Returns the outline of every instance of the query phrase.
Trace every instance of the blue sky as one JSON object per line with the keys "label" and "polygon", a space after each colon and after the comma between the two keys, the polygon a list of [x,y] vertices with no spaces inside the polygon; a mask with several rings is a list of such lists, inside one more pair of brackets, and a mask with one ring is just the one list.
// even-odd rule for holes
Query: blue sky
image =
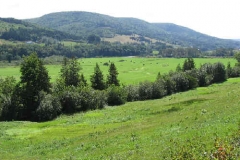
{"label": "blue sky", "polygon": [[117,17],[132,17],[142,19],[149,22],[165,22],[178,24],[215,37],[230,39],[240,39],[240,0],[143,0],[78,0],[1,0],[0,11],[0,17],[11,17],[19,19],[34,18],[53,12],[68,11],[86,11],[99,13]]}

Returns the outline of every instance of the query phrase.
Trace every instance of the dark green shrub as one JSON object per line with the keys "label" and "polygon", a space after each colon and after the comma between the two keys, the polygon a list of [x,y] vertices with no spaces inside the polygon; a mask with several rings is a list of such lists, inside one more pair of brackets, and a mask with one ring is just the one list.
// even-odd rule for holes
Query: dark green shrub
{"label": "dark green shrub", "polygon": [[227,77],[226,74],[226,70],[224,64],[220,63],[222,62],[218,62],[214,64],[213,67],[213,83],[216,83],[226,81]]}
{"label": "dark green shrub", "polygon": [[198,84],[200,87],[203,86],[207,86],[213,83],[213,65],[209,63],[207,63],[203,64],[199,69],[198,74]]}
{"label": "dark green shrub", "polygon": [[186,75],[187,78],[189,82],[189,88],[187,89],[193,89],[198,87],[198,82],[197,78],[193,77],[189,75]]}
{"label": "dark green shrub", "polygon": [[193,70],[188,70],[184,73],[186,73],[186,76],[189,82],[189,89],[191,89],[195,88],[199,86],[198,83],[198,70],[196,69],[191,69]]}
{"label": "dark green shrub", "polygon": [[95,90],[93,93],[94,98],[95,96],[94,101],[94,107],[95,105],[94,109],[103,109],[107,104],[107,96],[105,91],[101,91]]}
{"label": "dark green shrub", "polygon": [[170,75],[171,74],[167,75],[163,75],[161,78],[162,81],[165,89],[166,90],[166,94],[169,95],[170,95],[175,92],[176,85],[175,81],[173,81]]}
{"label": "dark green shrub", "polygon": [[233,67],[229,76],[229,77],[233,78],[236,77],[240,77],[240,67],[238,66],[234,66],[236,67]]}
{"label": "dark green shrub", "polygon": [[10,120],[14,119],[14,116],[11,115],[11,112],[13,108],[12,109],[13,105],[12,107],[11,97],[5,95],[1,95],[0,98],[0,119],[3,120]]}
{"label": "dark green shrub", "polygon": [[165,88],[166,88],[164,84],[164,82],[161,78],[159,79],[154,82],[153,81],[152,88],[152,98],[155,99],[161,98],[167,94],[167,92]]}
{"label": "dark green shrub", "polygon": [[127,85],[129,86],[125,86],[124,89],[127,95],[127,101],[130,102],[139,100],[139,91],[138,93],[139,89],[139,86],[137,85]]}
{"label": "dark green shrub", "polygon": [[40,103],[35,113],[35,114],[37,121],[46,121],[51,120],[55,118],[59,115],[60,115],[62,111],[61,104],[58,98],[51,95],[51,94],[39,93],[42,94],[40,99],[41,99]]}
{"label": "dark green shrub", "polygon": [[201,64],[200,71],[203,71],[207,73],[205,74],[209,74],[207,75],[212,74],[213,74],[213,65],[209,63],[206,63],[202,65]]}
{"label": "dark green shrub", "polygon": [[81,107],[81,97],[77,91],[77,90],[73,88],[75,87],[68,87],[70,88],[66,88],[66,90],[62,93],[60,97],[60,101],[62,106],[62,112],[64,113],[71,114],[82,110]]}
{"label": "dark green shrub", "polygon": [[180,92],[187,91],[189,88],[189,81],[185,73],[183,72],[179,72],[175,73],[175,74],[171,76],[171,78],[175,83],[175,90],[176,92]]}
{"label": "dark green shrub", "polygon": [[198,73],[197,77],[198,81],[198,86],[202,87],[205,86],[209,85],[212,78],[209,78],[209,77],[206,72],[207,71],[203,71],[199,70]]}
{"label": "dark green shrub", "polygon": [[198,76],[198,74],[199,70],[197,69],[191,69],[193,70],[189,70],[185,71],[186,74],[192,77],[197,78]]}
{"label": "dark green shrub", "polygon": [[81,101],[81,108],[83,111],[90,110],[100,109],[104,108],[107,104],[107,94],[106,96],[105,91],[101,91],[95,90],[91,88],[83,88],[79,93],[79,94]]}
{"label": "dark green shrub", "polygon": [[11,95],[13,92],[16,85],[16,79],[13,77],[7,77],[4,79],[0,79],[0,94],[7,95]]}
{"label": "dark green shrub", "polygon": [[141,100],[145,100],[152,99],[152,94],[153,90],[152,86],[153,88],[152,82],[146,81],[144,82],[139,83],[139,99]]}
{"label": "dark green shrub", "polygon": [[8,105],[11,104],[11,95],[13,91],[16,81],[15,79],[11,77],[7,77],[6,79],[0,79],[0,118],[2,114],[2,110],[4,113],[6,109],[6,106],[10,106]]}
{"label": "dark green shrub", "polygon": [[82,87],[77,88],[72,86],[65,89],[66,90],[62,92],[60,96],[61,97],[60,100],[62,107],[62,112],[65,113],[70,114],[82,111],[92,110],[96,109],[100,109],[104,108],[107,104],[107,96],[105,93],[105,91],[101,91],[95,90],[91,88],[86,87],[82,88]]}
{"label": "dark green shrub", "polygon": [[17,111],[18,107],[20,104],[20,93],[18,92],[20,88],[19,89],[19,85],[16,85],[16,80],[12,77],[8,77],[4,79],[0,79],[0,119],[3,120],[12,120],[17,119],[17,113],[19,113],[19,111]]}
{"label": "dark green shrub", "polygon": [[109,66],[109,64],[110,63],[106,62],[102,64],[105,66]]}
{"label": "dark green shrub", "polygon": [[123,88],[118,86],[113,86],[113,85],[109,87],[107,91],[107,99],[108,105],[114,106],[115,105],[121,105],[126,103],[127,99],[127,94]]}

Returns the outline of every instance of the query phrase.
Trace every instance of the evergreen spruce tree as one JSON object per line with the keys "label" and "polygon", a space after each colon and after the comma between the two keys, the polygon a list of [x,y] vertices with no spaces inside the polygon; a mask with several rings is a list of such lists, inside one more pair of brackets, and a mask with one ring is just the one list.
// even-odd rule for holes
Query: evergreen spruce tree
{"label": "evergreen spruce tree", "polygon": [[180,65],[179,63],[176,68],[176,72],[181,72],[182,70],[181,66]]}
{"label": "evergreen spruce tree", "polygon": [[107,78],[107,85],[110,86],[111,85],[120,86],[119,81],[117,77],[118,76],[118,72],[116,67],[114,63],[111,63],[109,67],[109,74]]}
{"label": "evergreen spruce tree", "polygon": [[80,85],[84,87],[88,86],[87,85],[87,81],[82,73],[80,76]]}
{"label": "evergreen spruce tree", "polygon": [[61,78],[63,79],[65,86],[78,86],[81,80],[81,78],[79,74],[79,72],[81,69],[80,65],[77,60],[78,59],[74,58],[70,60],[69,60],[66,58],[64,58],[64,59],[61,71]]}
{"label": "evergreen spruce tree", "polygon": [[94,89],[99,90],[103,90],[105,89],[105,85],[104,78],[102,71],[101,71],[99,66],[97,62],[96,65],[94,69],[94,73],[95,74],[91,75],[91,80],[90,78],[91,82],[91,87]]}
{"label": "evergreen spruce tree", "polygon": [[189,58],[185,60],[182,68],[183,71],[195,69],[195,63],[193,59],[194,58]]}

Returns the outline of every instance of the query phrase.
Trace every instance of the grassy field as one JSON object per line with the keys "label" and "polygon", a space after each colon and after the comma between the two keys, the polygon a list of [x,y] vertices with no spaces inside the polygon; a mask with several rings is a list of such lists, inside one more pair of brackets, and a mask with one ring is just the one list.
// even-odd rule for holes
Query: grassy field
{"label": "grassy field", "polygon": [[[208,87],[204,87],[182,93],[175,94],[162,99],[156,100],[133,102],[121,106],[113,107],[107,107],[101,110],[90,111],[86,113],[81,113],[69,116],[62,116],[53,121],[41,123],[25,122],[0,122],[0,149],[1,160],[8,159],[27,159],[31,160],[36,159],[125,159],[176,159],[181,156],[186,158],[188,156],[194,159],[210,159],[210,155],[216,150],[215,145],[216,139],[220,139],[220,142],[228,143],[229,139],[233,133],[237,133],[240,120],[240,98],[239,94],[240,90],[240,78],[230,79],[226,82],[221,84],[215,84]],[[234,152],[239,153],[239,147]]]}
{"label": "grassy field", "polygon": [[[116,35],[112,38],[102,38],[103,41],[107,41],[112,43],[114,42],[129,43],[141,43],[141,42],[131,39],[132,36],[122,35]],[[146,39],[152,41],[152,43],[158,42],[157,41],[156,39],[152,39],[147,37],[145,37]],[[138,34],[137,36],[136,34],[135,38],[139,38]]]}
{"label": "grassy field", "polygon": [[[120,58],[94,58],[78,59],[82,67],[81,73],[83,73],[89,84],[90,76],[94,71],[95,64],[98,63],[105,76],[105,79],[108,72],[108,66],[102,65],[107,62],[107,63],[114,62],[118,70],[120,82],[123,84],[135,84],[146,80],[153,81],[156,79],[158,72],[162,73],[167,73],[171,70],[175,70],[177,65],[180,64],[182,65],[185,59],[167,58],[136,58],[124,57]],[[194,60],[198,68],[202,64],[207,62],[214,63],[219,61],[227,65],[228,62],[231,62],[232,66],[236,63],[236,59],[224,58],[199,58]],[[19,67],[17,66],[0,67],[0,77],[13,76],[19,80],[20,74]],[[47,65],[47,67],[49,74],[52,79],[51,81],[53,82],[59,77],[59,73],[62,65]]]}

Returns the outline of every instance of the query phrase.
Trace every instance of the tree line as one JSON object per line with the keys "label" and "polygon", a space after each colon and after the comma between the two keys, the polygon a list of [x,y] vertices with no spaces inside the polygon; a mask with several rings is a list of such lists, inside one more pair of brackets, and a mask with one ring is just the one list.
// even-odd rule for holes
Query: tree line
{"label": "tree line", "polygon": [[167,74],[162,75],[158,73],[156,80],[153,82],[146,81],[142,82],[137,85],[120,85],[117,68],[113,62],[109,66],[109,71],[106,80],[98,64],[94,67],[94,72],[91,76],[89,85],[83,74],[78,74],[82,67],[75,58],[70,59],[64,58],[59,77],[55,83],[50,83],[50,78],[47,70],[44,66],[42,60],[38,58],[37,54],[34,53],[24,58],[20,68],[21,75],[19,83],[12,77],[8,77],[4,79],[0,79],[0,118],[2,121],[9,120],[19,120],[42,121],[52,120],[61,114],[71,114],[83,111],[98,109],[101,109],[108,105],[112,106],[119,105],[132,101],[155,99],[158,99],[171,94],[186,91],[198,87],[207,86],[211,84],[223,82],[230,77],[240,77],[240,65],[235,65],[233,68],[229,63],[226,69],[222,63],[218,62],[213,64],[206,63],[202,65],[197,70],[193,59],[189,58],[185,60],[183,66],[179,65],[176,67],[176,71],[171,71]]}
{"label": "tree line", "polygon": [[145,55],[149,52],[151,52],[152,51],[148,49],[146,45],[140,44],[126,44],[114,43],[103,42],[99,44],[83,43],[78,43],[72,46],[72,45],[65,46],[64,43],[51,43],[50,41],[46,41],[44,45],[43,46],[38,44],[28,44],[30,45],[25,44],[17,45],[18,44],[12,45],[8,44],[10,45],[4,44],[5,45],[0,45],[0,60],[9,60],[9,55],[11,59],[12,60],[16,60],[20,59],[24,56],[28,56],[29,55],[33,52],[37,52],[39,57],[42,58],[51,56],[55,55],[64,56],[69,58],[74,57],[79,57],[77,58],[86,57],[84,58],[91,57],[111,57],[134,56],[138,56]]}
{"label": "tree line", "polygon": [[[49,57],[55,55],[60,56],[64,56],[69,58],[74,57],[80,58],[85,57],[85,58],[90,57],[112,57],[135,56],[147,56],[168,57],[183,58],[190,57],[194,58],[206,56],[226,56],[231,57],[236,53],[231,49],[219,49],[210,53],[201,52],[198,48],[173,48],[162,43],[150,44],[123,44],[117,43],[101,42],[96,45],[96,38],[89,39],[90,43],[77,43],[73,45],[63,45],[65,44],[47,37],[42,37],[41,42],[45,45],[33,44],[6,44],[0,45],[0,61],[4,60],[9,62],[10,64],[12,60],[19,60],[26,56],[27,56],[34,52],[37,52],[39,57],[42,58]],[[153,51],[157,51],[159,53],[156,55],[152,55]]]}

